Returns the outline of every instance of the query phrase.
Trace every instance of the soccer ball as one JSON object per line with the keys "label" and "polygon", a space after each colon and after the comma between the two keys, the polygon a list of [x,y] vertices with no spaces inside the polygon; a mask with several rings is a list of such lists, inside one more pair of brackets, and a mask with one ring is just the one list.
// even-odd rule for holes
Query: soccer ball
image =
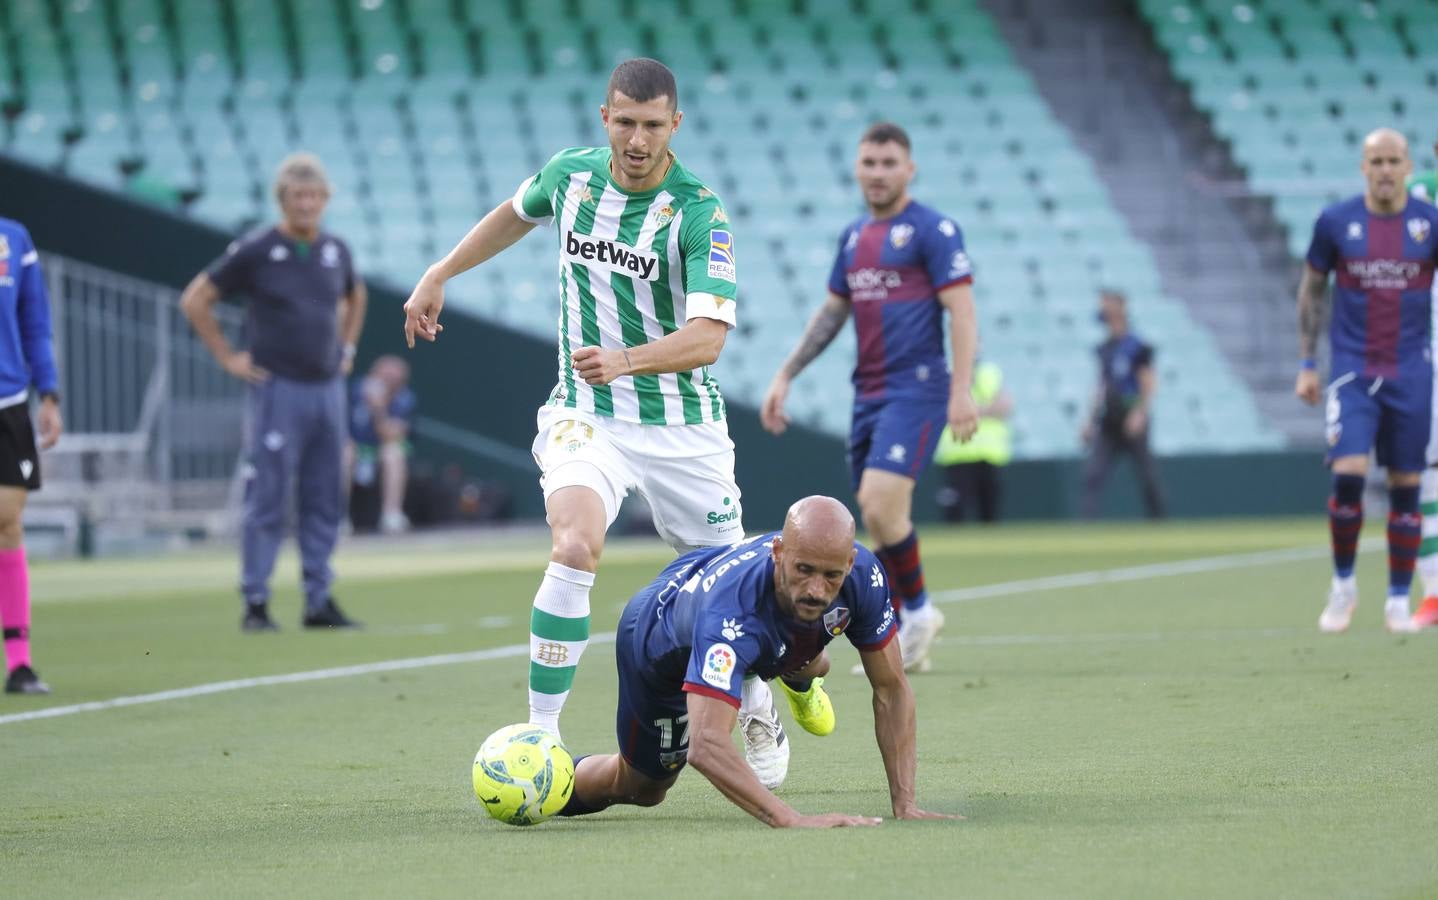
{"label": "soccer ball", "polygon": [[492,817],[507,824],[521,826],[537,824],[552,816],[567,804],[574,786],[575,765],[572,756],[550,731],[528,724],[515,724],[497,730],[484,741],[474,760],[472,775],[476,796]]}

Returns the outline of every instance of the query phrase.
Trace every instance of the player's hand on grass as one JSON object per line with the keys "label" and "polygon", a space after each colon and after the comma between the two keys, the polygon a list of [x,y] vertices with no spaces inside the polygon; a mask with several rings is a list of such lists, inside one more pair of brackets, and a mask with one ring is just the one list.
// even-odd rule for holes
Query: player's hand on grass
{"label": "player's hand on grass", "polygon": [[775,378],[769,387],[761,406],[760,414],[762,426],[771,433],[777,435],[781,434],[787,429],[790,419],[784,411],[784,407],[789,387],[789,381],[781,376]]}
{"label": "player's hand on grass", "polygon": [[222,368],[231,375],[251,384],[260,384],[269,379],[269,372],[253,362],[251,355],[248,351],[234,351],[222,362]]}
{"label": "player's hand on grass", "polygon": [[63,430],[63,421],[58,402],[52,397],[42,401],[38,409],[39,446],[40,450],[48,450],[56,444],[60,437]]}
{"label": "player's hand on grass", "polygon": [[796,828],[828,828],[862,826],[875,826],[881,824],[882,819],[878,817],[849,815],[836,813],[801,816],[786,826]]}
{"label": "player's hand on grass", "polygon": [[968,392],[955,392],[950,400],[947,417],[949,426],[954,435],[961,443],[970,440],[978,428],[979,420],[979,411],[976,403]]}
{"label": "player's hand on grass", "polygon": [[1311,369],[1303,369],[1298,372],[1295,388],[1295,395],[1304,402],[1310,405],[1316,405],[1320,398],[1320,389],[1317,371]]}
{"label": "player's hand on grass", "polygon": [[416,336],[433,343],[444,327],[437,322],[444,303],[443,288],[442,284],[432,281],[427,277],[423,277],[416,286],[410,297],[404,304],[405,318],[404,330],[407,346],[412,349],[415,345]]}
{"label": "player's hand on grass", "polygon": [[587,345],[571,353],[571,362],[576,371],[585,382],[591,385],[605,385],[630,372],[630,367],[627,355],[624,350],[612,350]]}
{"label": "player's hand on grass", "polygon": [[965,820],[964,816],[956,814],[949,814],[933,812],[919,809],[917,807],[895,812],[895,818],[901,820]]}

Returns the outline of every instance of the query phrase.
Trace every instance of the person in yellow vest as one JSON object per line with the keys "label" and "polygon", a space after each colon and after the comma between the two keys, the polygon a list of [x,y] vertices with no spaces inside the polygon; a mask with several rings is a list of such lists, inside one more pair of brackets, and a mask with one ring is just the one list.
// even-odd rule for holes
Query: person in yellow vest
{"label": "person in yellow vest", "polygon": [[993,362],[981,361],[976,364],[972,383],[971,394],[978,408],[980,419],[977,431],[968,443],[960,443],[948,428],[944,430],[935,452],[935,462],[944,468],[945,484],[937,498],[947,522],[965,521],[967,507],[976,507],[979,520],[985,523],[997,522],[1001,489],[1000,471],[1012,458],[1011,432],[1007,420],[1012,412],[1012,400],[1004,385],[1001,368]]}

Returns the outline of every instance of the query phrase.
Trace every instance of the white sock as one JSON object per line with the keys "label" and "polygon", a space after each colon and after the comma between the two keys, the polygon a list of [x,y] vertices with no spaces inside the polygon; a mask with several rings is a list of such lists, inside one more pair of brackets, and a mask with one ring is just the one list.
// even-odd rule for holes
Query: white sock
{"label": "white sock", "polygon": [[588,643],[590,607],[589,594],[595,579],[595,574],[550,562],[535,597],[531,621],[529,693],[530,723],[559,735],[558,721],[560,713],[570,692],[579,661]]}
{"label": "white sock", "polygon": [[1386,602],[1385,611],[1390,612],[1400,609],[1405,616],[1410,612],[1410,597],[1406,594],[1401,595],[1389,595]]}
{"label": "white sock", "polygon": [[773,705],[772,692],[770,686],[760,677],[744,678],[741,693],[741,702],[739,713],[740,718],[754,716],[767,717]]}
{"label": "white sock", "polygon": [[1334,575],[1332,579],[1332,585],[1333,589],[1342,591],[1348,593],[1353,593],[1357,591],[1356,574],[1345,577],[1341,577]]}

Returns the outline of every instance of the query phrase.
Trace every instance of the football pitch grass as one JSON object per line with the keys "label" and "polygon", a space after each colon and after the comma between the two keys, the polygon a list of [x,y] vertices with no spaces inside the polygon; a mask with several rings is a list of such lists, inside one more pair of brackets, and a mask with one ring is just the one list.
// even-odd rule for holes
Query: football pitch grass
{"label": "football pitch grass", "polygon": [[[1438,897],[1438,718],[1433,701],[1438,635],[1392,636],[1381,630],[1384,554],[1368,550],[1359,562],[1364,598],[1349,634],[1321,636],[1314,625],[1326,591],[1325,522],[1316,519],[924,531],[926,573],[949,618],[931,672],[912,678],[919,708],[919,803],[968,818],[820,832],[769,831],[725,800],[702,776],[688,770],[663,805],[513,829],[489,820],[469,787],[472,754],[489,731],[525,717],[527,610],[546,552],[541,538],[508,536],[347,545],[338,561],[341,603],[370,626],[363,634],[301,632],[292,558],[282,560],[274,609],[282,634],[241,635],[232,557],[213,555],[34,565],[36,666],[57,691],[49,698],[0,697],[0,849],[6,898],[87,896],[1078,897]],[[872,731],[867,682],[847,673],[857,654],[840,638],[829,684],[840,722],[834,735],[818,739],[790,727],[794,758],[781,797],[800,810],[889,815],[887,788]],[[566,742],[578,753],[613,752],[614,648],[601,637],[588,650],[563,719]],[[621,604],[670,557],[657,542],[612,543],[593,596],[595,633],[612,631]],[[105,702],[176,690],[135,706]],[[246,679],[211,693],[182,689]],[[297,681],[266,677],[338,669]],[[63,715],[16,719],[52,707]],[[367,664],[415,659],[385,670]]]}

